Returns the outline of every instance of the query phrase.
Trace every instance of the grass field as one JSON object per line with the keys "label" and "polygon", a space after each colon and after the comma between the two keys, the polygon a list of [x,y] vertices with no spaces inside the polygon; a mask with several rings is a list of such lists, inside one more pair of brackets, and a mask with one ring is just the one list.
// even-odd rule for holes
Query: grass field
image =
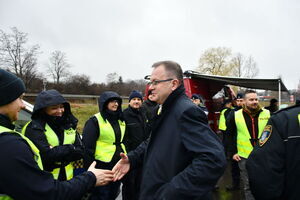
{"label": "grass field", "polygon": [[94,104],[71,104],[71,107],[73,115],[79,120],[78,124],[77,129],[79,133],[82,133],[83,128],[85,123],[88,119],[99,111],[98,105]]}
{"label": "grass field", "polygon": [[[83,128],[85,123],[90,117],[99,112],[98,105],[94,104],[81,104],[71,103],[71,106],[72,112],[77,119],[79,120],[78,124],[77,129],[79,133],[82,133]],[[123,110],[128,107],[128,100],[123,101],[122,108]],[[263,106],[268,106],[269,104],[269,102],[261,102],[259,103]],[[291,104],[288,102],[283,102],[283,103],[287,104]]]}
{"label": "grass field", "polygon": [[[73,115],[79,120],[77,128],[77,131],[81,134],[83,130],[85,123],[90,117],[99,112],[99,110],[98,105],[94,104],[79,104],[71,103],[71,107]],[[128,107],[128,102],[126,102],[122,104],[122,108],[123,110]]]}

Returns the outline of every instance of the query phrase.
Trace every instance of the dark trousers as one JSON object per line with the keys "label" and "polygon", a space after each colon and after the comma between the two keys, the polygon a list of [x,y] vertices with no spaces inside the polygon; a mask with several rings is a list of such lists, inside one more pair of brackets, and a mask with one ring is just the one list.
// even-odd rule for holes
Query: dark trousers
{"label": "dark trousers", "polygon": [[229,139],[229,135],[224,131],[220,131],[222,132],[222,142],[223,144],[226,157],[228,156],[228,151],[229,149],[228,148],[230,144],[229,141],[230,143]]}
{"label": "dark trousers", "polygon": [[232,184],[234,186],[239,186],[240,184],[240,170],[238,162],[234,160],[231,160],[231,168]]}
{"label": "dark trousers", "polygon": [[139,198],[140,188],[142,173],[142,168],[138,168],[129,172],[124,178],[122,182],[123,183],[122,192],[122,199],[125,200],[138,200]]}
{"label": "dark trousers", "polygon": [[116,181],[118,182],[112,182],[105,186],[101,186],[97,187],[94,188],[90,198],[90,200],[113,200],[117,198],[120,192],[120,181]]}

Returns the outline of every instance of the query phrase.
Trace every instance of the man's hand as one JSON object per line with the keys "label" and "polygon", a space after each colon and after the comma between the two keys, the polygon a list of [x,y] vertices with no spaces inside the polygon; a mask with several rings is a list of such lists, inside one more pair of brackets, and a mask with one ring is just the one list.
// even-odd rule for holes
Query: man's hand
{"label": "man's hand", "polygon": [[241,160],[240,156],[238,154],[234,154],[232,158],[234,160],[238,162]]}
{"label": "man's hand", "polygon": [[88,171],[92,172],[95,176],[96,177],[96,181],[95,186],[101,186],[106,185],[113,180],[114,176],[114,173],[110,170],[97,169],[95,168],[96,164],[95,160],[90,166],[88,169]]}
{"label": "man's hand", "polygon": [[121,158],[116,164],[112,170],[114,172],[114,176],[113,181],[115,181],[119,180],[129,171],[130,167],[130,163],[128,157],[124,153],[120,153]]}

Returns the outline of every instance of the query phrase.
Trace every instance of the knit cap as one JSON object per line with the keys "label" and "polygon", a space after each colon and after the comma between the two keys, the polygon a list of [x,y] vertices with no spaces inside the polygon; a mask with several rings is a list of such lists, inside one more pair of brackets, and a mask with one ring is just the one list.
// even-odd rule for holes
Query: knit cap
{"label": "knit cap", "polygon": [[130,95],[129,97],[129,101],[130,103],[131,99],[136,98],[141,98],[139,99],[143,100],[143,98],[140,92],[135,90],[133,90]]}
{"label": "knit cap", "polygon": [[25,91],[25,86],[22,80],[15,75],[2,69],[0,69],[0,106],[2,106],[10,103],[22,95]]}

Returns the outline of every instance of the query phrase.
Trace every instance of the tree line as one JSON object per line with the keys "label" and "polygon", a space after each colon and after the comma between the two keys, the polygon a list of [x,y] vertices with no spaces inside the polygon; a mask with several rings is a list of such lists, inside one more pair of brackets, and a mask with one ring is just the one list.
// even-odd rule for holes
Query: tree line
{"label": "tree line", "polygon": [[[39,72],[37,68],[38,64],[38,58],[41,53],[39,44],[31,45],[27,45],[28,41],[28,34],[18,30],[16,27],[12,27],[10,33],[7,33],[0,29],[0,68],[7,70],[15,74],[23,80],[27,89],[27,92],[37,93],[44,89],[58,89],[61,93],[76,94],[83,94],[98,95],[105,91],[110,90],[116,91],[121,95],[128,96],[132,89],[144,91],[146,83],[144,79],[138,80],[129,80],[124,82],[122,76],[119,76],[116,72],[107,74],[107,83],[92,83],[89,76],[82,74],[72,74],[70,71],[71,66],[67,59],[66,53],[58,50],[52,52],[49,58],[49,63],[44,67],[46,70],[46,76],[41,72]],[[52,81],[46,80],[48,76],[52,77]]]}
{"label": "tree line", "polygon": [[[39,92],[44,89],[56,89],[63,93],[76,94],[84,94],[97,95],[107,90],[113,90],[124,96],[128,95],[133,88],[143,92],[147,81],[143,80],[130,80],[124,82],[122,76],[120,76],[115,72],[107,74],[107,78],[106,83],[92,83],[89,76],[82,74],[75,74],[70,73],[71,66],[67,59],[66,53],[58,50],[51,53],[48,64],[44,67],[47,73],[45,77],[44,73],[39,72],[37,68],[38,64],[38,58],[41,53],[39,44],[28,45],[28,34],[21,31],[14,26],[9,34],[0,29],[0,67],[14,73],[24,81],[28,92]],[[247,57],[242,55],[241,53],[232,53],[231,48],[221,47],[206,49],[200,57],[198,66],[195,70],[205,74],[244,77],[251,78],[257,76],[258,72],[257,65],[252,56]],[[51,76],[52,78],[52,82],[45,78]]]}

